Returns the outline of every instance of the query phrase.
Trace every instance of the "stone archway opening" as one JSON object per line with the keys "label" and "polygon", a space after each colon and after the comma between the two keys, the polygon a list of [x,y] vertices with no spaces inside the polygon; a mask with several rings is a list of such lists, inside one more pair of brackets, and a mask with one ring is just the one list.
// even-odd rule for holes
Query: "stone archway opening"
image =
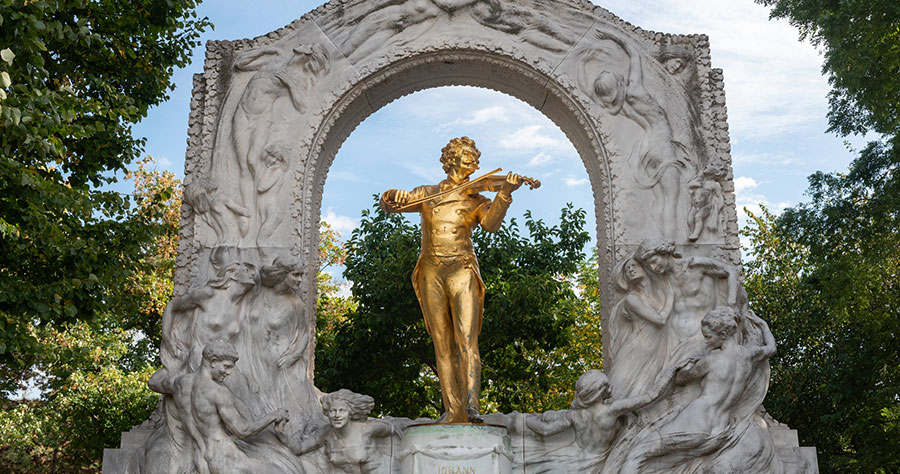
{"label": "stone archway opening", "polygon": [[[323,193],[328,171],[345,139],[368,117],[383,107],[398,99],[420,91],[446,86],[471,86],[503,93],[528,104],[555,124],[575,148],[594,192],[592,198],[593,215],[596,226],[593,235],[600,251],[601,269],[610,266],[606,260],[615,254],[612,236],[613,222],[606,205],[610,198],[610,185],[607,158],[597,130],[590,126],[591,121],[580,107],[563,90],[560,84],[553,84],[539,72],[522,63],[473,52],[458,52],[451,55],[434,54],[426,55],[392,65],[363,80],[359,93],[349,92],[336,108],[345,112],[329,121],[326,135],[318,135],[315,149],[321,149],[317,159],[309,159],[307,163],[320,163],[320,167],[306,170],[315,177],[310,195],[321,218]],[[607,289],[612,287],[608,277],[601,272],[601,280]]]}
{"label": "stone archway opening", "polygon": [[[359,221],[361,210],[372,209],[374,196],[389,188],[410,189],[423,184],[436,183],[445,178],[438,162],[441,148],[453,137],[468,136],[474,139],[482,154],[480,174],[498,168],[541,180],[542,186],[536,191],[517,192],[514,204],[507,213],[506,219],[514,217],[521,226],[525,210],[551,225],[558,221],[560,211],[568,202],[585,211],[585,230],[591,238],[585,252],[593,251],[596,240],[593,196],[583,163],[569,140],[558,127],[533,107],[511,96],[488,89],[463,86],[444,86],[420,91],[400,98],[378,110],[353,131],[342,145],[329,171],[324,190],[321,213],[322,219],[346,241]],[[419,214],[404,214],[413,224],[419,225]]]}

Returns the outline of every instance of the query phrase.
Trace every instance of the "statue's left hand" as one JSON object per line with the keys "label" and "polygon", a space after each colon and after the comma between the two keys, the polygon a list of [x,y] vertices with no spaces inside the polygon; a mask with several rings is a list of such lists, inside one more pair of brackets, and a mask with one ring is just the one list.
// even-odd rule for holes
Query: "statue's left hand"
{"label": "statue's left hand", "polygon": [[502,186],[502,190],[510,193],[518,189],[524,183],[523,177],[515,173],[509,172],[506,177],[506,181]]}

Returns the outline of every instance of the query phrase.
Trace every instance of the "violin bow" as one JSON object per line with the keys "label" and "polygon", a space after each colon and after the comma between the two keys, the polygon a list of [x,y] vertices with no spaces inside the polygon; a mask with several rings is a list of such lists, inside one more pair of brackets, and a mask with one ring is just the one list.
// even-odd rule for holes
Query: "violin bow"
{"label": "violin bow", "polygon": [[401,207],[397,209],[397,212],[401,212],[406,209],[435,198],[443,196],[472,186],[490,176],[502,171],[502,168],[498,168],[474,179],[450,189],[419,198],[408,202]]}

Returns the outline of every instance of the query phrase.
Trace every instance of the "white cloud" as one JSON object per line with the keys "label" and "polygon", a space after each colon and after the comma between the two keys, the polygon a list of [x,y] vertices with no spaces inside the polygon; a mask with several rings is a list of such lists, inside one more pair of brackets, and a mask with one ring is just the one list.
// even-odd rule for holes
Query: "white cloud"
{"label": "white cloud", "polygon": [[723,2],[719,0],[683,0],[679,2],[664,0],[650,0],[638,3],[631,0],[607,0],[602,6],[645,29],[682,34],[701,33],[709,35],[713,67],[723,68],[731,134],[733,139],[760,139],[785,135],[802,128],[821,128],[827,106],[826,95],[829,88],[826,79],[821,74],[822,57],[810,43],[799,41],[797,30],[785,21],[768,20],[769,8],[750,2]]}
{"label": "white cloud", "polygon": [[554,157],[542,151],[530,159],[526,166],[529,167],[533,167],[548,164],[556,160]]}
{"label": "white cloud", "polygon": [[532,150],[546,148],[558,147],[562,145],[560,141],[546,134],[541,133],[542,125],[531,125],[520,128],[500,141],[500,146],[505,149],[524,150]]}
{"label": "white cloud", "polygon": [[745,192],[751,190],[755,188],[760,185],[753,178],[741,176],[734,179],[735,193],[738,196],[742,195]]}
{"label": "white cloud", "polygon": [[462,126],[469,126],[502,122],[508,122],[511,120],[509,108],[498,104],[479,109],[473,112],[466,118],[454,120],[448,123],[442,124],[437,128],[442,130]]}
{"label": "white cloud", "polygon": [[358,220],[346,216],[338,215],[333,212],[332,208],[328,208],[326,215],[322,217],[322,221],[326,222],[344,238],[347,238],[358,225]]}
{"label": "white cloud", "polygon": [[569,177],[565,179],[565,185],[571,187],[580,186],[584,185],[588,183],[588,178],[586,177],[578,179],[573,177]]}
{"label": "white cloud", "polygon": [[471,118],[462,121],[462,124],[467,125],[473,125],[485,123],[492,121],[501,121],[505,122],[510,120],[508,112],[506,108],[499,105],[496,105],[478,110],[473,113]]}
{"label": "white cloud", "polygon": [[174,165],[171,159],[165,156],[160,156],[158,157],[154,157],[155,162],[160,168],[165,169],[171,169]]}

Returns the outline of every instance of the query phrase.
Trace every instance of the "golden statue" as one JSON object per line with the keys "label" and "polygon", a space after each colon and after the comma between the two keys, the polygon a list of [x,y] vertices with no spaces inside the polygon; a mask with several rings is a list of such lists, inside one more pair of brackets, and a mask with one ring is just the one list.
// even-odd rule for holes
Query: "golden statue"
{"label": "golden statue", "polygon": [[[480,404],[481,361],[478,346],[483,310],[484,288],[474,250],[471,235],[477,224],[489,232],[497,232],[512,201],[511,194],[525,182],[535,189],[541,182],[512,173],[502,176],[493,176],[499,169],[473,180],[468,179],[478,168],[480,153],[470,137],[453,138],[442,150],[441,162],[448,178],[436,185],[419,186],[410,191],[392,189],[383,193],[379,205],[385,212],[421,212],[422,239],[420,256],[412,275],[412,283],[423,313],[427,330],[433,339],[444,410],[440,421],[451,423],[482,422],[479,412]],[[495,191],[497,196],[492,200],[481,195],[479,191]]]}

